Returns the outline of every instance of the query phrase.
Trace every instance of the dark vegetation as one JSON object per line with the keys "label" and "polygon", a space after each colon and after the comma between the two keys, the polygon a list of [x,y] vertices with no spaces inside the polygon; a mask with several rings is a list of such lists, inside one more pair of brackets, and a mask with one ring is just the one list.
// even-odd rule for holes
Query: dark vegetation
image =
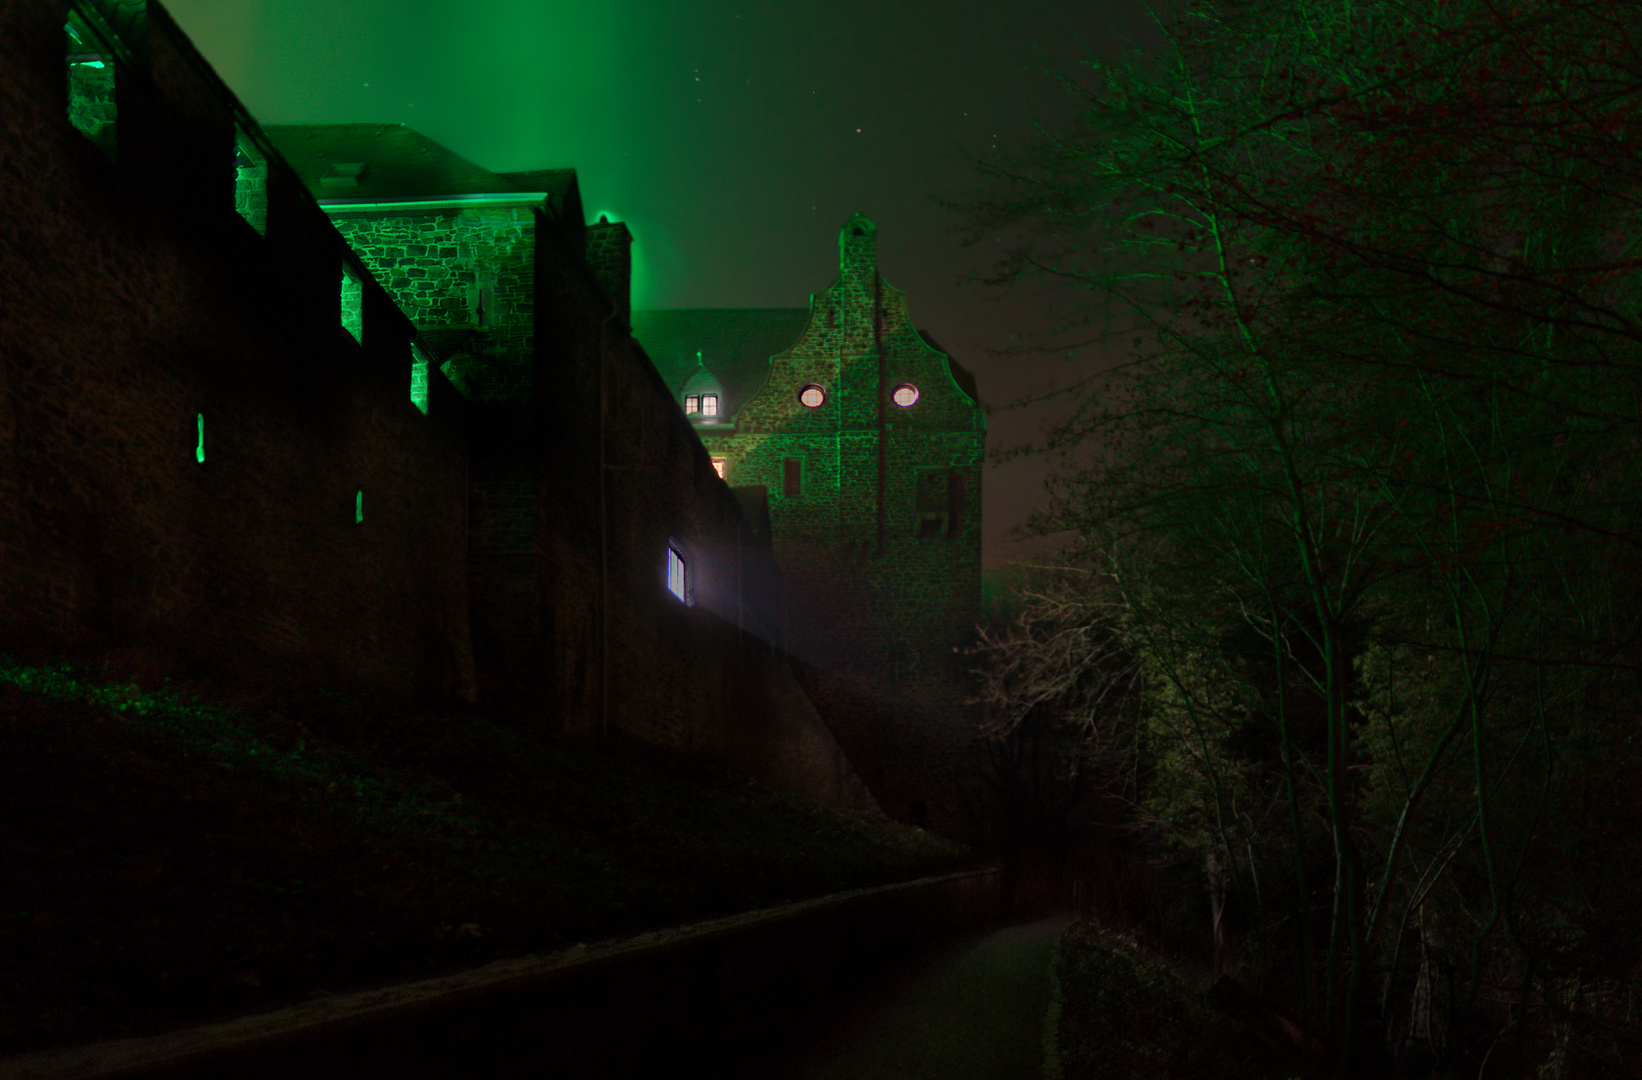
{"label": "dark vegetation", "polygon": [[830,811],[754,787],[707,762],[635,746],[598,749],[519,731],[475,710],[403,711],[315,688],[233,692],[207,683],[131,682],[65,663],[3,659],[0,671],[0,1054],[157,1031],[582,942],[671,926],[968,865],[969,853],[956,845],[873,816]]}
{"label": "dark vegetation", "polygon": [[989,187],[964,209],[973,242],[1010,241],[989,284],[1042,291],[1058,329],[1025,347],[1087,362],[1040,447],[1060,457],[1036,531],[1068,541],[1060,564],[1021,584],[1015,614],[984,641],[980,664],[996,755],[1043,830],[1072,837],[1079,821],[1114,818],[1140,869],[1168,867],[1167,886],[1148,886],[1166,929],[1195,907],[1187,940],[1218,1000],[1290,1043],[1309,1071],[1344,1076],[1622,1077],[1642,1074],[1642,727],[1642,304],[1636,176],[1642,173],[1642,2],[1627,0],[1365,0],[1351,5],[1193,0],[1153,10],[1159,47],[1063,77],[1080,115],[1011,159],[983,163]]}

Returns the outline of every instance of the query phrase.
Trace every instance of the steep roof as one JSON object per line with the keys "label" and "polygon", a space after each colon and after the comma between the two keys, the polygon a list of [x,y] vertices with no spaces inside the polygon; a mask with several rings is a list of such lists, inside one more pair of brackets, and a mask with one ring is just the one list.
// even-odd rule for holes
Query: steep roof
{"label": "steep roof", "polygon": [[[262,128],[316,199],[326,202],[448,198],[452,196],[546,192],[557,208],[573,199],[577,215],[580,209],[574,169],[539,170],[501,174],[481,168],[405,124],[360,124],[275,125]],[[356,177],[344,174],[331,180],[324,179],[333,166],[364,165]]]}
{"label": "steep roof", "polygon": [[[720,421],[731,422],[744,402],[761,388],[768,374],[770,357],[792,346],[807,325],[810,312],[806,308],[726,309],[664,309],[636,310],[631,313],[633,336],[638,339],[670,390],[676,395],[696,372],[696,351],[701,351],[701,364],[719,380],[726,400],[720,404]],[[979,402],[974,377],[922,329],[918,333],[929,346],[945,354],[954,380],[972,401]]]}
{"label": "steep roof", "polygon": [[720,419],[728,422],[748,398],[759,390],[769,373],[769,357],[790,347],[806,327],[810,314],[807,308],[722,309],[635,309],[631,314],[632,330],[670,390],[676,395],[697,370],[696,352],[700,351],[702,364],[718,379],[726,399],[720,403]]}

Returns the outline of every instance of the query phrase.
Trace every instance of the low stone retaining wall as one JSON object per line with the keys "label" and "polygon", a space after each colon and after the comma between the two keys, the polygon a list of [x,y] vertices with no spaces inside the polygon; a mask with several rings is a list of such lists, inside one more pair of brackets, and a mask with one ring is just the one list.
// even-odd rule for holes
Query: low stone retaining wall
{"label": "low stone retaining wall", "polygon": [[149,1038],[123,1040],[0,1060],[0,1080],[138,1080],[246,1080],[474,1077],[618,1078],[630,1076],[721,1075],[748,1050],[779,1038],[809,1009],[869,980],[891,964],[997,922],[1002,914],[1002,873],[993,868],[862,890],[547,955],[501,961],[461,974],[307,1002],[284,1010]]}

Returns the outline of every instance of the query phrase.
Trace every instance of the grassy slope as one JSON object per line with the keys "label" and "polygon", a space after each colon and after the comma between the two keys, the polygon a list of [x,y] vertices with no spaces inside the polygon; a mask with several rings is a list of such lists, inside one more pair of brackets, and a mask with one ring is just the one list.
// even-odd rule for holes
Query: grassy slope
{"label": "grassy slope", "polygon": [[497,959],[970,865],[965,849],[875,817],[829,811],[759,790],[701,762],[633,748],[617,756],[501,727],[475,712],[428,716],[386,711],[322,692],[247,702],[99,684],[65,665],[32,666],[0,661],[0,1054],[154,1031],[289,1003],[313,995],[439,973]]}
{"label": "grassy slope", "polygon": [[1292,1076],[1299,1071],[1288,1057],[1265,1047],[1248,1027],[1216,1006],[1177,964],[1095,919],[1075,922],[1062,937],[1055,961],[1057,984],[1055,1032],[1059,1077],[1069,1080],[1270,1080]]}

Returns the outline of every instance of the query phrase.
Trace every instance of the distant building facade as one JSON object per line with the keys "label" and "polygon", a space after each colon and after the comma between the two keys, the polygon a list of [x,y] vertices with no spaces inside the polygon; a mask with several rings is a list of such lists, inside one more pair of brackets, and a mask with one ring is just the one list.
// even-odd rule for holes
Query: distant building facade
{"label": "distant building facade", "polygon": [[952,789],[973,732],[966,696],[966,648],[972,643],[980,590],[980,489],[985,447],[984,418],[970,374],[913,325],[904,294],[886,284],[876,269],[876,225],[858,213],[839,231],[840,276],[805,309],[642,311],[633,313],[634,332],[669,382],[721,476],[768,507],[772,544],[786,590],[784,644],[803,667],[803,680],[868,784],[891,811],[919,823],[952,824]]}

